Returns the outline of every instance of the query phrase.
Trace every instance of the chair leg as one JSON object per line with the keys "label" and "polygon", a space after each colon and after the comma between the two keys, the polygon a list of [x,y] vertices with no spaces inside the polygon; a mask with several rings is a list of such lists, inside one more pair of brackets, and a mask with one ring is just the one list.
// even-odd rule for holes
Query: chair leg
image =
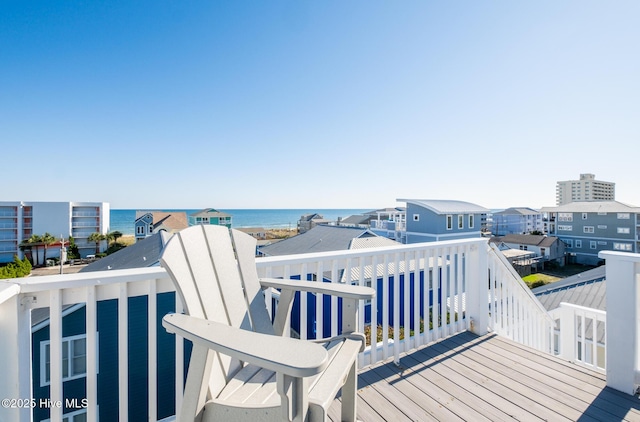
{"label": "chair leg", "polygon": [[350,369],[345,383],[342,388],[342,398],[341,417],[342,421],[351,422],[356,422],[357,404],[357,361],[354,361]]}

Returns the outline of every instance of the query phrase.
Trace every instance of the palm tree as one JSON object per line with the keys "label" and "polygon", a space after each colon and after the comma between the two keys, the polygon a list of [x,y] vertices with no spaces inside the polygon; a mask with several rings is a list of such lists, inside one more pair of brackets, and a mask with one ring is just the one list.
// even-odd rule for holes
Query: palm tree
{"label": "palm tree", "polygon": [[123,236],[123,235],[124,234],[119,231],[113,231],[109,233],[111,235],[114,242],[118,242],[116,241]]}
{"label": "palm tree", "polygon": [[42,240],[41,236],[36,234],[32,234],[26,242],[30,245],[31,250],[34,246],[35,248],[35,258],[33,258],[33,264],[34,266],[39,265],[39,258],[38,247],[42,244]]}
{"label": "palm tree", "polygon": [[99,250],[100,242],[106,239],[106,236],[100,233],[96,232],[90,234],[87,239],[90,242],[95,242],[96,244],[96,252],[95,250],[96,255],[99,254]]}
{"label": "palm tree", "polygon": [[[34,266],[35,264],[33,254],[33,250],[32,250],[34,245],[30,242],[30,239],[23,239],[19,246],[20,250],[24,253],[25,257],[29,257],[30,259],[31,265]],[[28,251],[28,253],[25,252]]]}
{"label": "palm tree", "polygon": [[44,255],[43,259],[46,266],[46,258],[48,245],[49,246],[55,243],[56,243],[57,239],[52,235],[50,233],[46,232],[45,234],[40,237],[40,239],[43,245],[44,249]]}

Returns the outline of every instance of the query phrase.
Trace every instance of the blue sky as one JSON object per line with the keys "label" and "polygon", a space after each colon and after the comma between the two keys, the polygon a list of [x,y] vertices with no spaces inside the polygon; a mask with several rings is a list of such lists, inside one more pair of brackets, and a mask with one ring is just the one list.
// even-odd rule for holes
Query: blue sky
{"label": "blue sky", "polygon": [[106,201],[114,208],[378,208],[396,205],[396,198],[461,199],[490,208],[554,206],[556,181],[577,179],[581,173],[594,173],[597,179],[616,183],[616,200],[640,206],[640,191],[637,187],[640,152],[640,2],[634,1],[389,1],[28,1],[6,0],[0,3],[0,129],[3,187],[0,200],[61,201]]}

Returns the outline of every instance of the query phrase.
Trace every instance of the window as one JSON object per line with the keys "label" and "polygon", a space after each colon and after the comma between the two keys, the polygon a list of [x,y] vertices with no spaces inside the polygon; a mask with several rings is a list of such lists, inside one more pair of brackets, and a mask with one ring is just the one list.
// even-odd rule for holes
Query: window
{"label": "window", "polygon": [[453,223],[452,222],[452,215],[447,215],[446,218],[446,226],[447,230],[452,230]]}
{"label": "window", "polygon": [[597,247],[597,242],[595,241],[590,241],[590,249],[596,249]]}
{"label": "window", "polygon": [[578,248],[582,248],[582,241],[580,239],[576,239],[575,243],[575,247]]}
{"label": "window", "polygon": [[464,220],[464,216],[462,215],[458,215],[458,229],[463,229]]}
{"label": "window", "polygon": [[468,228],[474,228],[474,216],[473,214],[469,214],[468,219]]}
{"label": "window", "polygon": [[558,221],[571,222],[573,221],[573,214],[571,213],[558,213]]}
{"label": "window", "polygon": [[139,234],[144,234],[144,227],[142,226],[137,226],[136,229],[136,233]]}
{"label": "window", "polygon": [[626,243],[620,243],[614,242],[613,244],[613,248],[614,250],[627,251],[632,251],[632,244]]}
{"label": "window", "polygon": [[594,233],[594,227],[592,226],[584,226],[583,228],[583,232],[586,233]]}
{"label": "window", "polygon": [[618,227],[617,229],[617,233],[620,234],[630,234],[630,228],[628,227]]}
{"label": "window", "polygon": [[558,231],[572,231],[572,226],[570,225],[558,225]]}
{"label": "window", "polygon": [[628,213],[618,213],[617,216],[618,219],[630,219],[630,214]]}
{"label": "window", "polygon": [[582,215],[582,219],[585,220],[587,219],[587,215],[589,214],[583,212]]}
{"label": "window", "polygon": [[569,240],[565,240],[565,243],[568,248],[573,248],[573,240],[571,239],[567,239]]}
{"label": "window", "polygon": [[413,221],[417,221],[415,222],[419,221],[419,219],[420,215],[418,214],[413,214]]}
{"label": "window", "polygon": [[[87,418],[87,409],[81,409],[79,410],[63,414],[62,422],[86,422]],[[50,422],[50,419],[47,419],[42,422]]]}
{"label": "window", "polygon": [[[65,381],[86,376],[86,334],[82,334],[77,336],[65,337],[62,341],[62,380]],[[40,370],[41,386],[49,385],[50,381],[50,341],[41,341]]]}

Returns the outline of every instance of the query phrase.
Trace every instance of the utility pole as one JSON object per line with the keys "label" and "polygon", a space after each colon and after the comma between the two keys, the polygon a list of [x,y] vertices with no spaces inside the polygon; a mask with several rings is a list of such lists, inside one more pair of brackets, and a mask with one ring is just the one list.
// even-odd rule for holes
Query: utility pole
{"label": "utility pole", "polygon": [[63,264],[66,259],[66,249],[64,245],[64,239],[63,235],[61,235],[61,239],[60,256],[60,273],[62,276],[63,272]]}

